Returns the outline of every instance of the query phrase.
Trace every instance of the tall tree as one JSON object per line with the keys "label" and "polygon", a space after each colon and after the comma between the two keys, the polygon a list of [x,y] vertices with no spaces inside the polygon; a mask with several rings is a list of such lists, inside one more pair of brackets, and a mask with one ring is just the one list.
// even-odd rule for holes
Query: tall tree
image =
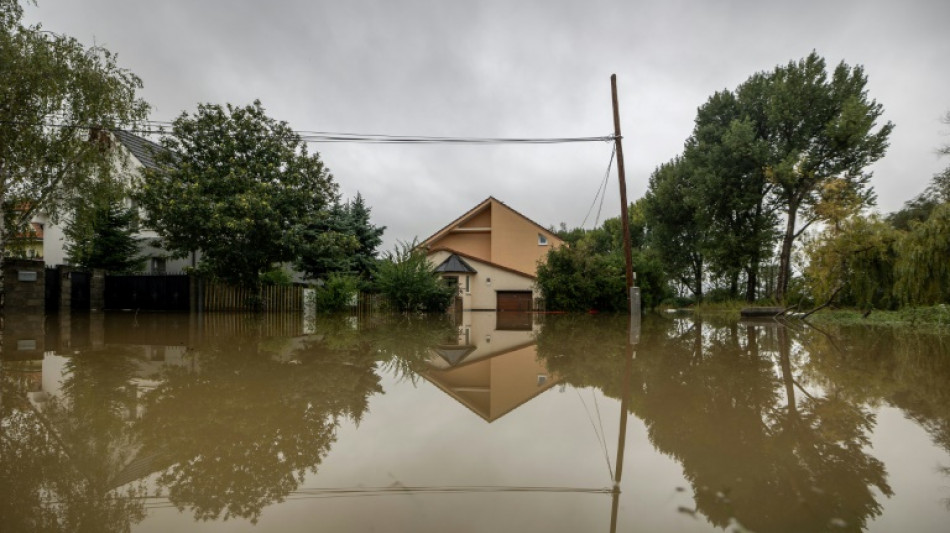
{"label": "tall tree", "polygon": [[69,203],[69,215],[64,231],[67,240],[66,245],[67,257],[72,264],[87,268],[97,268],[116,273],[129,273],[139,271],[144,267],[145,259],[140,254],[140,243],[143,239],[137,236],[138,216],[136,210],[127,205],[129,190],[123,183],[108,181],[94,184],[87,188],[88,197],[78,198]]}
{"label": "tall tree", "polygon": [[[814,52],[804,59],[777,67],[771,73],[754,75],[753,80],[761,76],[765,85],[764,112],[758,127],[768,145],[769,153],[766,162],[766,175],[775,185],[775,201],[785,219],[780,255],[780,264],[776,295],[779,300],[784,299],[789,282],[792,249],[794,242],[810,224],[821,218],[818,206],[822,199],[821,193],[825,184],[834,179],[844,180],[852,191],[868,205],[873,201],[873,193],[867,185],[872,175],[864,169],[884,155],[893,126],[890,121],[877,128],[877,121],[883,113],[883,107],[866,94],[867,79],[862,66],[852,67],[842,62],[834,69],[829,80],[824,59]],[[799,224],[799,216],[804,216],[804,223]]]}
{"label": "tall tree", "polygon": [[356,197],[346,204],[334,203],[324,215],[314,220],[305,227],[296,265],[308,278],[323,279],[334,273],[354,273],[364,279],[368,279],[376,263],[377,248],[381,243],[385,226],[379,228],[370,222],[371,209],[365,202],[361,194],[357,193]]}
{"label": "tall tree", "polygon": [[751,93],[757,85],[749,83],[742,94],[749,94],[748,98],[740,99],[731,91],[717,92],[698,110],[693,134],[687,142],[683,157],[689,160],[697,175],[697,186],[702,197],[701,212],[709,230],[709,241],[706,253],[711,269],[720,276],[730,281],[733,299],[737,297],[737,285],[740,274],[746,273],[746,300],[752,302],[756,299],[757,277],[760,263],[768,259],[774,234],[775,219],[774,210],[766,203],[772,186],[764,177],[763,160],[767,150],[764,141],[757,136],[754,122],[750,117],[755,115],[757,101]]}
{"label": "tall tree", "polygon": [[650,245],[657,252],[667,271],[669,277],[687,287],[697,301],[702,299],[706,261],[705,252],[710,233],[702,211],[702,199],[699,195],[694,169],[690,168],[689,161],[681,156],[657,168],[651,176],[644,206]]}
{"label": "tall tree", "polygon": [[112,151],[105,149],[108,137],[103,131],[129,125],[146,117],[149,106],[135,95],[142,86],[141,80],[128,70],[119,67],[114,54],[100,47],[87,48],[74,38],[45,31],[39,26],[23,26],[22,9],[17,0],[0,0],[0,203],[5,215],[0,218],[0,308],[2,308],[2,265],[6,244],[15,228],[23,227],[37,212],[43,211],[55,218],[68,197],[77,193],[89,181],[109,175],[116,167]]}
{"label": "tall tree", "polygon": [[361,194],[357,193],[354,199],[346,204],[347,224],[358,243],[358,247],[353,257],[355,270],[361,277],[368,277],[372,271],[376,262],[377,249],[382,243],[382,236],[386,228],[385,226],[375,226],[370,222],[371,209],[366,203]]}
{"label": "tall tree", "polygon": [[268,117],[259,100],[245,107],[202,104],[194,115],[183,114],[173,122],[171,134],[161,141],[167,151],[155,155],[161,169],[145,171],[139,199],[147,214],[147,224],[156,229],[168,250],[181,255],[197,250],[202,251],[200,268],[227,281],[254,289],[260,289],[260,275],[276,263],[295,260],[306,226],[324,218],[338,200],[337,185],[317,154],[308,153],[306,145],[287,123]]}

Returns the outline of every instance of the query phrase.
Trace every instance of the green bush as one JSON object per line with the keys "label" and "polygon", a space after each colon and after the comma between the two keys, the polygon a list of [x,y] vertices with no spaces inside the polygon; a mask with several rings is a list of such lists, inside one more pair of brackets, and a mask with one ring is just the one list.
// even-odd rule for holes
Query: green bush
{"label": "green bush", "polygon": [[317,311],[324,313],[331,313],[343,311],[352,306],[359,289],[359,280],[355,275],[333,273],[329,275],[324,284],[316,289],[314,296]]}
{"label": "green bush", "polygon": [[[621,250],[601,252],[598,245],[590,239],[583,238],[572,246],[565,246],[549,252],[546,262],[538,267],[538,286],[545,300],[545,305],[548,310],[581,311],[595,310],[609,312],[628,311],[628,297],[626,289],[625,259]],[[660,262],[651,254],[636,249],[633,255],[633,267],[637,275],[636,284],[640,289],[642,309],[655,308],[669,293]]]}
{"label": "green bush", "polygon": [[374,278],[374,287],[386,300],[391,309],[401,312],[446,312],[455,295],[455,289],[444,283],[427,259],[425,251],[416,248],[415,240],[411,243],[399,243],[393,251],[387,254],[385,258],[377,263]]}
{"label": "green bush", "polygon": [[292,284],[292,280],[289,274],[279,267],[276,267],[268,271],[260,274],[260,280],[263,285],[275,285],[284,286]]}

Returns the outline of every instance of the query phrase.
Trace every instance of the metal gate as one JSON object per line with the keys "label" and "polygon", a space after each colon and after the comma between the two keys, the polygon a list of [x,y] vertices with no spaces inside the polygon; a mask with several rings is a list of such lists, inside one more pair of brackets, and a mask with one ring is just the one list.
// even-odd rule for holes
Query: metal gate
{"label": "metal gate", "polygon": [[106,309],[133,309],[170,311],[175,310],[187,311],[190,307],[190,284],[188,275],[168,275],[156,274],[154,275],[106,275],[105,282],[104,305]]}
{"label": "metal gate", "polygon": [[58,270],[54,267],[45,267],[45,309],[47,313],[55,312],[59,310],[61,282]]}
{"label": "metal gate", "polygon": [[80,271],[76,270],[69,273],[71,284],[71,309],[79,311],[88,311],[90,308],[90,289],[91,273],[87,271]]}

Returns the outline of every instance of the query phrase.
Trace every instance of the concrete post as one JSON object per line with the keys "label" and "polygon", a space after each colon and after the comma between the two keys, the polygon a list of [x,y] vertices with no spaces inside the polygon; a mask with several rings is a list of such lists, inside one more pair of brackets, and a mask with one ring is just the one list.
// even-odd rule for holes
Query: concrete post
{"label": "concrete post", "polygon": [[104,309],[105,272],[101,269],[93,269],[90,278],[90,311],[100,311]]}

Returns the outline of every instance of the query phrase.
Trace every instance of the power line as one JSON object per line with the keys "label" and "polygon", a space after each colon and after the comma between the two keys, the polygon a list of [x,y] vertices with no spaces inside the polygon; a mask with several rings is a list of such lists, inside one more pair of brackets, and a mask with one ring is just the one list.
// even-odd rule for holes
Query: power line
{"label": "power line", "polygon": [[599,196],[601,200],[598,210],[596,221],[594,225],[595,229],[599,221],[606,193],[606,189],[614,158],[616,154],[616,146],[614,146],[610,158],[606,172],[602,181],[598,188],[591,205],[580,226],[581,229],[585,226],[586,222],[593,211],[594,205],[596,205]]}
{"label": "power line", "polygon": [[[553,137],[480,137],[468,136],[464,137],[378,134],[300,130],[292,130],[305,143],[338,143],[342,142],[380,144],[467,144],[486,145],[509,144],[554,144],[604,142],[615,142],[615,136]],[[141,125],[124,130],[132,133],[146,135],[157,135],[166,133],[166,129],[173,124],[167,121],[146,120],[137,123]],[[68,125],[52,123],[16,123],[21,125],[80,128],[84,126],[74,124]]]}

